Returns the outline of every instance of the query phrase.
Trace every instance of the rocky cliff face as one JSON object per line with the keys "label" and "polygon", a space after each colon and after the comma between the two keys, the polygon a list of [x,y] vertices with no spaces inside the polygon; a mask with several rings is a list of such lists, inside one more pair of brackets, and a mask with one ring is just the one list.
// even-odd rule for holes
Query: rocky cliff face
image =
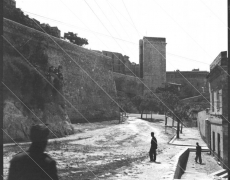
{"label": "rocky cliff face", "polygon": [[[3,50],[4,54],[4,77],[3,82],[8,87],[4,87],[4,128],[11,137],[22,140],[27,139],[30,125],[41,121],[50,124],[50,128],[58,137],[73,133],[71,123],[100,121],[105,120],[119,119],[119,108],[112,100],[116,100],[116,89],[112,74],[109,70],[111,65],[107,58],[83,48],[53,37],[51,38],[45,34],[6,19],[4,19],[4,37],[5,37]],[[60,71],[61,75],[50,70],[52,67],[57,69],[59,65],[62,67]],[[9,137],[4,134],[4,141],[10,141]]]}
{"label": "rocky cliff face", "polygon": [[[21,141],[29,140],[29,131],[32,124],[44,123],[49,125],[51,138],[60,137],[71,134],[73,134],[74,131],[71,124],[65,109],[65,102],[62,97],[63,81],[54,73],[48,73],[47,70],[49,66],[48,57],[45,52],[45,47],[39,42],[37,45],[27,58],[23,58],[24,56],[14,52],[12,47],[4,46],[3,67],[4,70],[3,75],[4,90],[3,88],[4,100],[4,110],[3,123],[4,129],[7,134],[4,133],[3,138],[4,142],[12,142],[12,140]],[[25,49],[19,47],[17,50],[25,51]]]}

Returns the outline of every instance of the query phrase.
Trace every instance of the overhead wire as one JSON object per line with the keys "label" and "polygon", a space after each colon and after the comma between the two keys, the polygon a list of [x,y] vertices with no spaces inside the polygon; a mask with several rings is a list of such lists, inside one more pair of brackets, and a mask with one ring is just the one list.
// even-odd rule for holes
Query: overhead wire
{"label": "overhead wire", "polygon": [[[179,72],[186,81],[188,81],[190,85],[192,85],[195,89],[201,94],[201,96],[203,96],[203,98],[205,98],[205,100],[210,103],[211,106],[214,106],[208,101],[206,97],[203,96],[203,94],[199,92],[192,84],[188,79],[184,77],[184,75],[182,75],[182,73],[180,73],[180,71]],[[160,55],[161,54],[162,57],[166,60],[166,58],[162,55],[161,52],[160,52],[153,46],[153,44],[147,40],[152,46],[154,47],[154,49],[156,49]],[[227,119],[227,118],[223,116],[226,121],[229,123],[230,123]],[[131,15],[130,18],[131,18]],[[136,28],[135,28],[137,30]],[[123,0],[122,0],[123,1]],[[124,3],[124,2],[123,3]],[[125,5],[125,4],[124,4]],[[133,22],[133,21],[132,21]]]}
{"label": "overhead wire", "polygon": [[[135,26],[134,22],[132,21],[133,25]],[[195,87],[193,86],[199,92]],[[182,75],[186,79],[184,76]],[[130,16],[130,13],[129,16]],[[123,2],[124,3],[124,2]],[[124,5],[125,5],[125,4]],[[127,9],[127,8],[126,8]],[[136,28],[135,29],[136,29]],[[190,82],[189,82],[190,83]],[[192,85],[192,84],[191,84]],[[209,102],[209,101],[208,101]]]}
{"label": "overhead wire", "polygon": [[[56,22],[63,24],[70,27],[74,27],[79,29],[83,29],[82,30],[91,32],[104,36],[112,38],[111,36],[106,34],[95,31],[88,29],[83,28],[72,24],[66,23],[65,22],[50,18],[44,16],[29,12],[30,11],[23,11],[26,12],[28,14],[34,15],[42,18],[50,20]],[[112,37],[118,40],[126,42],[132,44],[138,44],[130,41],[127,41],[127,40],[116,37]]]}
{"label": "overhead wire", "polygon": [[200,0],[203,5],[208,9],[209,9],[209,11],[222,23],[229,31],[230,29],[218,16],[217,16],[215,12],[214,14],[214,11],[206,5],[203,1],[204,0]]}
{"label": "overhead wire", "polygon": [[[82,29],[88,31],[92,33],[94,33],[104,36],[111,38],[112,38],[122,41],[135,45],[140,45],[137,43],[133,42],[129,40],[123,39],[116,37],[112,37],[109,35],[108,35],[98,32],[92,30],[79,27],[71,24],[65,23],[61,21],[59,21],[55,19],[53,19],[43,16],[33,13],[27,11],[23,11],[25,12],[29,14],[30,14],[40,17],[50,20],[52,20],[52,21],[64,24],[70,27],[76,27],[74,28]],[[167,51],[166,54],[179,57],[190,61],[198,62],[198,63],[210,65],[209,63],[204,62],[200,61],[190,58],[186,57],[176,54],[172,53]],[[28,43],[30,39],[29,39],[24,45]],[[105,55],[104,56],[112,59],[112,58]],[[109,3],[109,1],[107,1],[105,2]],[[122,24],[121,27],[123,27]]]}
{"label": "overhead wire", "polygon": [[[119,37],[120,35],[116,29],[108,18],[105,14],[104,12],[99,5],[96,0],[94,0],[94,1],[99,8],[101,12],[102,12],[104,16],[113,28],[117,34]],[[115,39],[115,38],[114,37],[114,39]]]}
{"label": "overhead wire", "polygon": [[[26,60],[28,61],[26,62],[29,62],[29,64],[33,66],[21,53],[6,39],[3,35],[3,37],[16,51]],[[38,24],[36,23],[38,22],[33,21],[45,32],[43,33],[47,34],[54,42],[56,41],[52,39],[50,35],[46,33],[42,27]],[[35,68],[39,74],[45,78],[39,71]],[[97,177],[90,169],[86,166],[89,171],[90,171]],[[59,92],[61,96],[63,96],[64,99],[65,97]],[[73,106],[75,109],[75,110],[77,109]],[[119,106],[121,109],[123,108]],[[56,44],[60,47],[57,43]],[[69,101],[66,99],[65,99],[65,100]],[[63,50],[62,47],[61,49]],[[106,93],[105,90],[104,92]],[[123,111],[125,112],[124,109]],[[92,78],[91,80],[93,80]],[[49,81],[48,83],[50,83]],[[118,103],[117,105],[119,105]]]}
{"label": "overhead wire", "polygon": [[[102,89],[115,103],[124,111],[122,112],[127,112],[120,106],[119,105],[115,100],[113,100],[111,96],[109,96],[109,94],[105,91],[103,89],[100,85],[96,83],[94,79],[84,70],[81,66],[77,64],[83,71],[84,72],[92,79],[90,80],[93,80],[100,88],[102,88]],[[52,37],[48,34],[46,32],[38,23],[33,20],[43,31],[44,32],[53,40],[54,43],[55,41],[55,45],[56,43],[60,49],[61,48],[62,52],[63,50],[67,56],[68,55],[68,57],[69,57],[73,60],[63,48],[62,49],[61,46],[57,44],[56,41],[52,39]],[[181,120],[176,116],[172,110],[165,105],[165,103],[164,103],[157,97],[173,114],[179,119],[177,120],[180,120],[182,124],[183,124]],[[135,75],[130,69],[129,70]],[[150,90],[146,85],[145,86]],[[125,65],[122,61],[121,62]],[[74,62],[76,63],[75,60]],[[140,80],[139,77],[138,79]],[[144,84],[143,81],[142,83]]]}
{"label": "overhead wire", "polygon": [[[35,23],[38,25],[36,22]],[[45,33],[47,34],[46,31]],[[41,28],[41,27],[40,26],[40,28]],[[13,47],[13,46],[12,45],[12,47]],[[41,75],[41,74],[40,73],[40,75]]]}
{"label": "overhead wire", "polygon": [[[71,108],[75,108],[73,109],[78,112],[83,118],[84,119],[85,119],[88,123],[93,124],[89,122],[87,118],[85,118],[85,116],[81,113],[79,111],[75,106],[73,106],[71,102],[62,95],[60,91],[58,91],[45,77],[41,74],[42,73],[38,71],[25,57],[12,45],[6,37],[2,36],[5,40],[6,41],[22,56],[20,57],[23,57],[29,65],[33,67],[36,71],[41,76],[55,89],[65,100],[66,101],[73,107]],[[89,171],[95,175],[95,177],[99,178],[86,166],[85,166]],[[19,97],[16,98],[20,99]],[[53,133],[50,129],[49,130]],[[33,111],[31,110],[30,110],[31,112]],[[3,82],[2,83],[5,85]],[[57,137],[56,134],[55,136]],[[17,142],[16,144],[18,145]]]}
{"label": "overhead wire", "polygon": [[[211,103],[211,102],[208,101],[206,97],[204,97],[204,95],[190,82],[178,69],[177,73],[178,71],[182,77],[197,91],[207,102],[209,102],[210,105],[213,106]],[[152,44],[147,38],[146,41],[160,54],[166,61],[166,57]],[[230,123],[227,119],[227,118],[223,116],[226,121],[228,121],[228,123]],[[135,26],[134,27],[136,30],[139,35],[139,32]],[[125,7],[125,4],[123,0],[122,0],[124,4]],[[129,14],[128,11],[127,13]],[[127,11],[127,8],[126,9]],[[130,17],[131,19],[131,16]]]}
{"label": "overhead wire", "polygon": [[[192,39],[200,48],[201,49],[210,57],[209,53],[207,53],[205,49],[198,43],[197,42],[192,36],[190,36],[190,35],[183,27],[179,25],[175,19],[170,15],[166,12],[168,11],[165,11],[163,7],[156,2],[156,0],[153,0],[153,2],[154,2],[168,15],[180,28],[184,31],[186,35]],[[230,74],[229,76],[228,72],[226,72],[219,64],[218,66],[230,77]]]}
{"label": "overhead wire", "polygon": [[[200,94],[205,98],[205,101],[206,99],[208,103],[209,102],[212,107],[213,105],[201,94],[203,93],[201,93],[192,85],[190,81],[188,81],[187,78],[185,78],[182,74],[183,73],[180,73],[180,71],[178,72],[182,75],[183,78],[187,80]],[[148,44],[151,44],[154,48],[155,49],[157,50],[159,54],[161,54],[162,57],[166,60],[166,59],[162,54],[162,53],[158,51],[160,50],[158,50],[154,47],[152,43],[147,40],[149,39],[145,39],[150,43]],[[223,118],[230,124],[230,123],[227,119],[227,118],[222,115]],[[122,0],[123,3],[126,8],[124,1]],[[228,166],[224,165],[229,169],[230,170]],[[136,30],[137,30],[135,26],[134,26]],[[221,162],[224,164],[222,160]],[[225,71],[222,67],[221,68]],[[222,159],[217,158],[220,160]],[[127,11],[127,8],[126,9]],[[131,16],[130,17],[131,19]]]}
{"label": "overhead wire", "polygon": [[[112,8],[110,3],[109,0],[106,0],[106,1],[113,13],[120,25],[120,28],[121,26],[123,30],[126,34],[126,35],[129,39],[130,42],[131,40],[131,39],[129,35],[122,24],[119,19],[116,15],[116,14],[113,10],[113,8]],[[137,44],[136,42],[135,44]]]}
{"label": "overhead wire", "polygon": [[[115,56],[115,58],[116,56],[118,60],[128,68],[130,72],[142,82],[145,86],[146,87],[151,91],[143,82],[144,81],[141,81],[139,77],[138,77],[131,71],[129,67],[128,67],[124,64],[122,60],[118,59],[120,58],[118,57],[117,56],[116,54],[112,52]],[[85,23],[80,20],[75,14],[76,13],[72,12],[72,10],[67,7],[69,6],[66,6],[65,2],[64,4],[62,0],[59,0],[75,15],[87,28],[88,28],[85,24]],[[162,102],[161,98],[160,100],[159,97],[156,98],[164,104],[164,106],[166,106],[171,112],[172,113],[177,117],[170,108],[167,107],[165,103]],[[180,120],[182,124],[183,124],[181,120]],[[156,96],[155,93],[154,95]]]}

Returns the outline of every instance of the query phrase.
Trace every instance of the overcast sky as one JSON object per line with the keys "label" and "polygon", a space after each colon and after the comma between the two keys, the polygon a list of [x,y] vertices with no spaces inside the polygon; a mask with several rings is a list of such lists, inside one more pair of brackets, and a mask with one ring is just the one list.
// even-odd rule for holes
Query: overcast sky
{"label": "overcast sky", "polygon": [[62,37],[65,32],[70,31],[76,33],[81,37],[88,39],[89,44],[85,48],[102,51],[103,50],[117,52],[121,53],[130,57],[130,61],[139,63],[139,49],[138,45],[139,41],[143,36],[156,37],[162,37],[166,38],[166,56],[167,72],[178,69],[182,71],[198,68],[201,70],[209,70],[209,65],[221,51],[227,51],[227,0],[16,0],[17,7],[22,9],[27,14],[43,23],[47,23],[53,26],[57,26],[61,31]]}

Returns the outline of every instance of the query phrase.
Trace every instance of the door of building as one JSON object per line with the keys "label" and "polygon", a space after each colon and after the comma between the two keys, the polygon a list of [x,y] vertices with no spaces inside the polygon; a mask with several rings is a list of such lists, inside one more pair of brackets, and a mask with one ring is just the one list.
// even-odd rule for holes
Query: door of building
{"label": "door of building", "polygon": [[217,142],[218,144],[217,143],[218,149],[218,160],[220,157],[220,134],[218,132],[218,137]]}
{"label": "door of building", "polygon": [[213,139],[212,137],[213,141],[213,152],[215,152],[215,132],[213,132]]}

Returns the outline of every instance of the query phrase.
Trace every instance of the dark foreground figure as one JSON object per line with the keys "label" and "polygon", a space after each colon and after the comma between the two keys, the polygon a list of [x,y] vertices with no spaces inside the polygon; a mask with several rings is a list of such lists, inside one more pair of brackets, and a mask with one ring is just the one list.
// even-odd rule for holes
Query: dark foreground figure
{"label": "dark foreground figure", "polygon": [[30,147],[27,151],[20,153],[13,157],[13,158],[10,163],[10,166],[8,180],[58,180],[56,165],[56,162],[50,157],[45,153],[44,153],[48,140],[47,140],[49,132],[48,128],[44,125],[34,125],[36,126],[32,126],[30,133],[30,138],[32,142],[31,146]]}
{"label": "dark foreground figure", "polygon": [[[154,132],[151,132],[152,139],[151,142],[151,147],[149,152],[150,160],[151,162],[155,162],[156,160],[156,153],[157,145],[157,141],[154,135]],[[153,157],[154,154],[154,159]]]}
{"label": "dark foreground figure", "polygon": [[201,151],[201,145],[200,147],[198,142],[195,144],[197,145],[196,148],[196,155],[195,160],[197,164],[197,160],[199,159],[199,163],[202,164]]}

